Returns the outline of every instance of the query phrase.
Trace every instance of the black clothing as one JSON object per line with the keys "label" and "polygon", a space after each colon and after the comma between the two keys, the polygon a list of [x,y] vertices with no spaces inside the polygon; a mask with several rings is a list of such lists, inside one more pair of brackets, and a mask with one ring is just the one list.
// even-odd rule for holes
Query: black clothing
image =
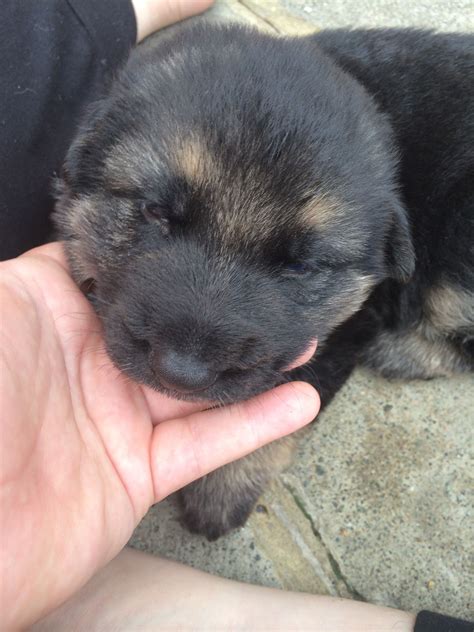
{"label": "black clothing", "polygon": [[52,229],[48,218],[53,206],[52,181],[60,167],[84,107],[97,98],[106,79],[127,56],[136,39],[136,24],[133,8],[129,0],[0,0],[0,78],[2,88],[0,106],[0,260],[14,257],[29,249],[48,240]]}
{"label": "black clothing", "polygon": [[474,623],[458,619],[457,619],[426,611],[421,611],[417,616],[414,632],[474,632]]}

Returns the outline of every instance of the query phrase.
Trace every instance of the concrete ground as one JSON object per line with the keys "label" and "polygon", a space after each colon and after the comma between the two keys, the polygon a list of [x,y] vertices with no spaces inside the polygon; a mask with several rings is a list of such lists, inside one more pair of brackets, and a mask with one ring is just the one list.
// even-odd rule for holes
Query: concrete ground
{"label": "concrete ground", "polygon": [[[304,437],[296,462],[261,499],[247,526],[214,543],[188,533],[179,526],[175,502],[170,499],[153,508],[135,531],[131,545],[226,577],[293,590],[343,596],[411,610],[430,609],[457,616],[474,617],[474,466],[474,376],[411,382],[388,381],[359,370]],[[281,33],[304,33],[322,27],[352,25],[363,26],[412,25],[455,30],[474,30],[474,6],[470,0],[435,0],[413,3],[408,0],[320,0],[242,0],[222,0],[212,12],[214,16],[244,20]]]}

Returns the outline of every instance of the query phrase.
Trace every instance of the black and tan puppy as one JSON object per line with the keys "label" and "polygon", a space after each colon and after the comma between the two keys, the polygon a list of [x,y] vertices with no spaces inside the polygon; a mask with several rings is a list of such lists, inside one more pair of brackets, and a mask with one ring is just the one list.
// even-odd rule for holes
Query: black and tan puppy
{"label": "black and tan puppy", "polygon": [[[413,31],[330,31],[307,38],[275,38],[241,26],[197,25],[183,28],[150,49],[137,49],[106,95],[85,122],[68,154],[55,217],[78,284],[91,288],[99,314],[103,317],[109,355],[129,376],[175,397],[230,402],[254,395],[285,379],[283,371],[316,337],[320,346],[309,367],[295,371],[295,376],[314,382],[326,404],[359,361],[392,376],[427,377],[472,369],[474,322],[474,96],[473,37]],[[222,469],[189,486],[182,494],[185,520],[190,529],[214,538],[243,523],[268,480],[288,462],[292,444],[286,439]]]}

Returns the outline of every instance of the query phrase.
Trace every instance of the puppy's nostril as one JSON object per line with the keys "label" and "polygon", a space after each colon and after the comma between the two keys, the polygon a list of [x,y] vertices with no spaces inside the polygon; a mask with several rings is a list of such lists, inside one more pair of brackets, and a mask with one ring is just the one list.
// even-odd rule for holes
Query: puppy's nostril
{"label": "puppy's nostril", "polygon": [[86,279],[80,283],[79,287],[83,294],[89,297],[93,296],[96,288],[96,280],[93,278],[88,278]]}
{"label": "puppy's nostril", "polygon": [[204,361],[189,355],[171,350],[162,350],[151,355],[150,360],[155,374],[160,383],[166,388],[185,393],[195,392],[203,390],[210,387],[217,380],[217,373],[210,368]]}

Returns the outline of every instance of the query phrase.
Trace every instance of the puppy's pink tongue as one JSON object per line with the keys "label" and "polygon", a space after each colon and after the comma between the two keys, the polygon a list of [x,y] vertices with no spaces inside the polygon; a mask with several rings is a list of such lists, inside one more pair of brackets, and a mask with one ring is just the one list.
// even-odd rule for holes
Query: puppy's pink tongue
{"label": "puppy's pink tongue", "polygon": [[302,354],[293,362],[284,370],[289,371],[308,362],[313,356],[316,350],[317,344],[317,340],[315,340],[310,343],[310,346],[306,349],[304,353]]}

